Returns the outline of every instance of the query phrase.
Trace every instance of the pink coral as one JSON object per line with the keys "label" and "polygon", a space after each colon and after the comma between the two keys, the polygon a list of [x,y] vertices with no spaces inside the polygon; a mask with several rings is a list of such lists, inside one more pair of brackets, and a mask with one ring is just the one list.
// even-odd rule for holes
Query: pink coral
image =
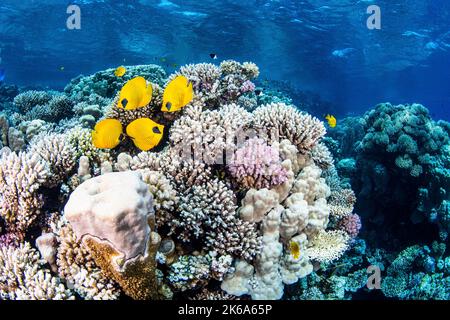
{"label": "pink coral", "polygon": [[287,173],[286,169],[282,167],[278,150],[272,147],[267,145],[263,139],[256,138],[252,138],[245,143],[241,148],[236,151],[232,158],[228,167],[231,174],[241,185],[247,188],[257,188],[255,189],[270,188],[282,184],[287,180]]}
{"label": "pink coral", "polygon": [[4,246],[5,247],[12,247],[16,248],[19,247],[20,241],[21,241],[19,236],[13,233],[5,233],[7,234],[0,235],[0,247]]}
{"label": "pink coral", "polygon": [[358,214],[350,214],[346,216],[339,222],[339,229],[343,230],[344,231],[350,236],[353,238],[356,238],[362,226],[361,220]]}
{"label": "pink coral", "polygon": [[240,88],[242,93],[246,93],[255,91],[255,85],[252,81],[248,80],[242,84],[241,88]]}

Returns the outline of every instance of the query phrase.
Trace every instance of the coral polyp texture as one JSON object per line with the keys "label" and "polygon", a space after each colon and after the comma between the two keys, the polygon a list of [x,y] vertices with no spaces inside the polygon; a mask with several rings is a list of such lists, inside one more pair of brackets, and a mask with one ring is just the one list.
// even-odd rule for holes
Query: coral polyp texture
{"label": "coral polyp texture", "polygon": [[[254,93],[259,70],[255,63],[230,61],[219,64],[194,64],[185,66],[169,76],[158,66],[128,66],[124,78],[116,77],[111,69],[76,78],[65,88],[65,92],[30,91],[19,94],[14,100],[14,108],[0,118],[3,148],[0,153],[0,294],[3,299],[117,299],[125,297],[136,299],[279,299],[284,298],[286,286],[295,284],[320,270],[320,265],[329,264],[343,258],[356,242],[362,221],[353,213],[356,197],[352,190],[340,180],[331,151],[323,141],[326,132],[324,123],[293,105],[269,101],[259,105]],[[116,119],[124,126],[141,117],[148,117],[167,127],[160,145],[151,151],[142,152],[126,140],[112,150],[98,149],[93,144],[90,130],[99,119]],[[135,76],[142,76],[154,86],[151,103],[135,110],[118,108],[117,96],[122,85]],[[194,99],[180,110],[169,115],[161,112],[163,88],[178,75],[184,75],[193,85]],[[412,153],[418,146],[401,137],[398,150]]]}

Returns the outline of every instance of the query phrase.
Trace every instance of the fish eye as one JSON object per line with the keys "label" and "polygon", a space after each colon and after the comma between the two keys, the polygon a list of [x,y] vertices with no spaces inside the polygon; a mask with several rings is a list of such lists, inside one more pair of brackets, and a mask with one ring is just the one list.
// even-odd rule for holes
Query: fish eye
{"label": "fish eye", "polygon": [[170,110],[172,106],[172,103],[171,102],[167,102],[166,105],[167,110],[171,111]]}
{"label": "fish eye", "polygon": [[152,130],[153,132],[153,133],[157,134],[161,134],[161,132],[159,128],[155,126],[155,128],[154,126]]}
{"label": "fish eye", "polygon": [[125,108],[128,103],[128,101],[126,98],[121,101],[123,102],[121,102],[123,107]]}

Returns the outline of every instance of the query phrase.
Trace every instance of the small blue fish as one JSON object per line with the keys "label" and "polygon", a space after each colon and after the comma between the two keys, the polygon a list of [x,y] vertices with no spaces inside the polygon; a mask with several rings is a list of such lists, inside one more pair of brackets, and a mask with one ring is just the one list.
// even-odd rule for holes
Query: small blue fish
{"label": "small blue fish", "polygon": [[5,78],[6,73],[4,69],[0,69],[0,82],[3,82]]}

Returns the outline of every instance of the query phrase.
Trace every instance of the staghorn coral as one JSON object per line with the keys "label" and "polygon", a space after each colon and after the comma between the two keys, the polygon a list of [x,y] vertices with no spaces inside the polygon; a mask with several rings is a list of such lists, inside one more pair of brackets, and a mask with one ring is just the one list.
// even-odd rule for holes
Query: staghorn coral
{"label": "staghorn coral", "polygon": [[287,173],[286,169],[282,167],[279,155],[278,150],[267,145],[263,139],[254,138],[247,141],[244,146],[237,150],[228,165],[228,168],[231,174],[238,182],[242,186],[246,188],[257,188],[255,189],[270,188],[283,183],[287,180]]}
{"label": "staghorn coral", "polygon": [[43,204],[43,196],[39,192],[40,187],[45,184],[50,174],[47,164],[36,154],[31,155],[23,152],[18,154],[11,152],[2,154],[0,160],[0,208],[1,206],[0,216],[6,221],[8,230],[23,234],[36,219],[40,215]]}
{"label": "staghorn coral", "polygon": [[42,267],[46,263],[40,259],[39,253],[27,242],[22,244],[17,248],[0,246],[0,296],[2,299],[23,300],[65,300],[74,299],[72,293],[61,283],[59,279],[51,275],[50,271]]}
{"label": "staghorn coral", "polygon": [[300,113],[295,107],[280,103],[274,103],[258,107],[253,113],[253,126],[270,141],[276,141],[279,139],[288,139],[291,143],[295,145],[300,153],[309,153],[318,142],[326,134],[326,129],[321,121],[307,114]]}

